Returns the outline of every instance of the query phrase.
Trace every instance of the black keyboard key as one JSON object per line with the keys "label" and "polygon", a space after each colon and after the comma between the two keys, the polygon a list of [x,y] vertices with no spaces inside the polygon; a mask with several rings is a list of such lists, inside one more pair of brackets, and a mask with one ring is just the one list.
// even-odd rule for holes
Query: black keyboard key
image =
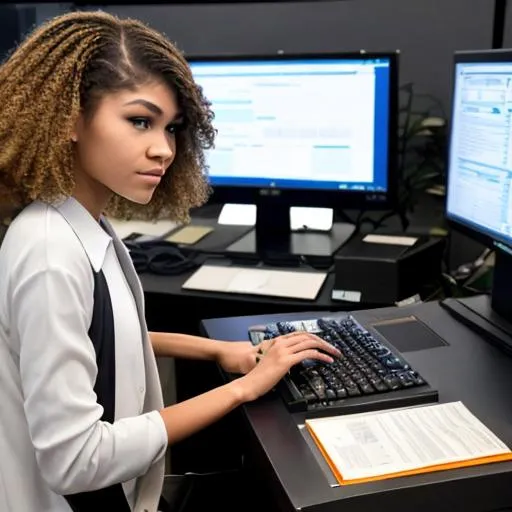
{"label": "black keyboard key", "polygon": [[383,380],[390,390],[397,390],[401,388],[401,383],[399,378],[395,375],[384,375]]}
{"label": "black keyboard key", "polygon": [[333,389],[329,388],[326,388],[325,393],[326,398],[329,400],[334,400],[337,398],[336,393]]}
{"label": "black keyboard key", "polygon": [[277,322],[276,325],[279,332],[282,335],[288,334],[296,331],[295,327],[291,324],[288,322]]}
{"label": "black keyboard key", "polygon": [[362,392],[364,394],[372,394],[376,393],[374,388],[368,381],[364,380],[358,380],[357,383],[359,388]]}
{"label": "black keyboard key", "polygon": [[411,370],[410,369],[409,374],[416,385],[420,386],[425,384],[425,380],[415,371]]}

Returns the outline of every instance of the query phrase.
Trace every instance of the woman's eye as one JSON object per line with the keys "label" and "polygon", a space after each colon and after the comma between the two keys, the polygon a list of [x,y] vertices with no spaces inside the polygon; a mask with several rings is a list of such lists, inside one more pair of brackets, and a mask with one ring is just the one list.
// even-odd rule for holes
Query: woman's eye
{"label": "woman's eye", "polygon": [[142,129],[146,130],[150,127],[150,123],[148,119],[144,118],[130,118],[130,122],[134,125],[134,127],[138,129]]}

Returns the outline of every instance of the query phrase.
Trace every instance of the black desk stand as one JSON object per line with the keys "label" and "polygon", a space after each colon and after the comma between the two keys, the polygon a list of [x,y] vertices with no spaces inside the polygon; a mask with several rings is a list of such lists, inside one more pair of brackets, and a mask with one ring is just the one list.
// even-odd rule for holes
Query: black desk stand
{"label": "black desk stand", "polygon": [[226,249],[226,255],[251,255],[259,253],[271,253],[275,252],[286,255],[312,257],[331,258],[332,256],[354,232],[355,228],[353,225],[341,223],[334,223],[330,232],[313,231],[297,232],[289,232],[283,238],[279,238],[273,242],[268,246],[264,244],[258,243],[256,229],[250,231],[245,235]]}
{"label": "black desk stand", "polygon": [[[299,428],[306,417],[304,413],[290,414],[279,396],[271,392],[265,397],[242,408],[248,445],[247,457],[255,471],[264,481],[265,489],[273,495],[266,510],[320,512],[371,512],[392,510],[418,512],[499,512],[512,511],[512,462],[507,462],[386,480],[362,484],[332,487],[312,447],[306,442]],[[427,347],[416,344],[404,337],[387,340],[399,347],[408,360],[439,392],[440,402],[461,401],[499,437],[512,448],[512,403],[509,396],[512,385],[512,359],[455,319],[437,303],[427,303],[404,308],[386,308],[355,312],[354,316],[371,331],[376,332],[372,326],[382,321],[413,316],[430,328],[439,340],[437,344]],[[311,318],[312,312],[265,316],[240,317],[203,320],[202,325],[204,333],[211,338],[229,340],[247,339],[248,326],[272,321]]]}
{"label": "black desk stand", "polygon": [[351,237],[355,230],[355,226],[350,223],[334,223],[329,231],[317,231],[306,226],[298,231],[292,231],[291,212],[291,205],[275,198],[259,198],[256,207],[256,220],[255,227],[244,236],[226,248],[226,255],[245,256],[259,256],[263,261],[276,260],[284,261],[305,258],[317,258],[330,262],[334,253]]}

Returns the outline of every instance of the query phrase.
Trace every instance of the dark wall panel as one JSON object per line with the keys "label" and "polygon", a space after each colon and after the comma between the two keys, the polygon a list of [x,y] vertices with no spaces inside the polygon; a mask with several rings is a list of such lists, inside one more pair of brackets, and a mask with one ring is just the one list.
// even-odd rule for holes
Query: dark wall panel
{"label": "dark wall panel", "polygon": [[281,50],[292,52],[306,52],[344,50],[402,50],[401,82],[414,81],[419,89],[439,97],[446,106],[449,96],[451,56],[456,49],[491,48],[492,39],[493,0],[353,0],[338,2],[278,2],[274,3],[199,5],[148,5],[112,6],[106,9],[120,15],[140,18],[164,32],[184,50],[191,54],[244,53],[274,52]]}
{"label": "dark wall panel", "polygon": [[504,27],[503,42],[503,48],[512,48],[512,1],[508,0],[506,8],[505,21]]}

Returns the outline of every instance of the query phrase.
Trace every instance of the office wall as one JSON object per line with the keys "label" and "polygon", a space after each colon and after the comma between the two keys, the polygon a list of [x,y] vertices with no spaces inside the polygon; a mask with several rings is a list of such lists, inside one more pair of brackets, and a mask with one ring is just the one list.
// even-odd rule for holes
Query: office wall
{"label": "office wall", "polygon": [[105,9],[123,16],[130,16],[142,19],[163,32],[189,54],[246,53],[274,52],[280,50],[291,52],[309,52],[329,50],[401,50],[401,83],[412,81],[417,84],[417,89],[439,97],[446,106],[449,102],[451,57],[454,50],[491,48],[494,0],[381,0],[349,0],[337,2],[287,2],[244,4],[194,5],[150,5],[112,6]]}
{"label": "office wall", "polygon": [[17,45],[32,28],[47,19],[70,10],[72,4],[55,2],[46,4],[36,3],[29,3],[17,4],[13,3],[5,4],[0,4],[0,62],[10,50]]}
{"label": "office wall", "polygon": [[505,19],[504,35],[503,42],[503,48],[512,48],[512,2],[509,0],[507,4]]}
{"label": "office wall", "polygon": [[[417,91],[435,95],[447,108],[450,96],[450,67],[452,53],[458,49],[479,49],[491,47],[494,0],[362,0],[318,1],[292,2],[191,5],[104,5],[103,9],[120,15],[139,18],[165,33],[185,51],[190,54],[245,53],[262,53],[279,51],[296,52],[372,50],[401,50],[401,83],[415,82]],[[35,16],[21,18],[21,33],[28,31],[28,21],[38,24],[50,17],[69,10],[72,3],[17,4],[20,10],[35,9]],[[509,21],[505,36],[508,45],[512,47],[512,13],[510,7],[507,14]],[[0,34],[7,30],[0,18]]]}
{"label": "office wall", "polygon": [[19,30],[20,18],[18,10],[13,6],[0,6],[0,62],[3,61],[8,53],[16,43],[19,37]]}
{"label": "office wall", "polygon": [[[68,3],[62,2],[47,2],[49,3],[31,4],[36,6],[36,24],[39,24],[48,19],[71,10],[73,4],[69,2]],[[20,8],[23,8],[23,4],[20,4]]]}

